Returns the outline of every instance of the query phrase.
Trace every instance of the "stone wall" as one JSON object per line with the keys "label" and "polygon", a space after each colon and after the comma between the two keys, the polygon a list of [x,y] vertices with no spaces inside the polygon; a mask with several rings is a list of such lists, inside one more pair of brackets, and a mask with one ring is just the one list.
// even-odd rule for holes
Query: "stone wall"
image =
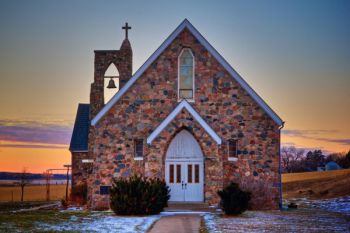
{"label": "stone wall", "polygon": [[83,164],[82,161],[82,159],[86,159],[88,155],[88,152],[74,152],[70,153],[72,154],[72,189],[76,188],[74,187],[87,181],[87,174],[86,169]]}
{"label": "stone wall", "polygon": [[[269,200],[265,207],[272,209],[278,208],[279,191],[278,187],[279,177],[278,171],[279,153],[279,127],[194,37],[185,29],[169,46],[97,124],[92,130],[93,138],[89,143],[89,152],[95,159],[93,174],[89,178],[90,208],[108,207],[109,195],[99,195],[99,185],[111,185],[111,177],[127,177],[135,173],[164,178],[164,164],[166,150],[171,140],[180,129],[186,128],[193,134],[198,141],[205,157],[205,202],[217,205],[219,200],[216,192],[231,181],[239,181],[247,177],[258,180],[262,180],[270,185]],[[223,144],[219,147],[187,111],[183,110],[150,145],[146,145],[144,150],[145,156],[143,161],[134,161],[134,139],[146,139],[179,103],[177,96],[177,62],[178,56],[184,47],[190,47],[195,57],[195,102],[190,104],[223,140]],[[238,158],[237,162],[228,161],[226,147],[228,139],[237,139],[239,145]]]}

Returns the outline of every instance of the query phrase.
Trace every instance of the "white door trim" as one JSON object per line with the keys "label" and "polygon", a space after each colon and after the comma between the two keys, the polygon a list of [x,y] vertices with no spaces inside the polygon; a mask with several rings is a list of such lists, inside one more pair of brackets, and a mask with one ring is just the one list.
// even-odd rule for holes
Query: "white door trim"
{"label": "white door trim", "polygon": [[177,202],[204,202],[204,161],[202,152],[200,146],[193,136],[187,130],[183,130],[177,134],[170,144],[166,154],[165,167],[165,180],[170,189],[170,201]]}

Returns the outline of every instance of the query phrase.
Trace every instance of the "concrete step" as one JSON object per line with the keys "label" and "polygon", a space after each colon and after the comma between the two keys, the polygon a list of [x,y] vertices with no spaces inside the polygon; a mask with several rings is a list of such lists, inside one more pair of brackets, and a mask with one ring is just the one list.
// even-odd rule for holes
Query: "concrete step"
{"label": "concrete step", "polygon": [[211,206],[210,206],[206,203],[198,203],[180,202],[169,202],[167,208],[165,208],[165,211],[174,212],[193,212],[191,211],[198,212],[217,212],[216,210],[219,208]]}

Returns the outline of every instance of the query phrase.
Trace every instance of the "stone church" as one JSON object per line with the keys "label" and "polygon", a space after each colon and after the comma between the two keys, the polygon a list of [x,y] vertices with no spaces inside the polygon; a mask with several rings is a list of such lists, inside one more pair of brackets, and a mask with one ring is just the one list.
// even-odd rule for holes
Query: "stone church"
{"label": "stone church", "polygon": [[[245,180],[245,188],[257,183],[266,188],[262,194],[265,198],[263,209],[279,209],[281,191],[280,160],[280,131],[284,124],[280,118],[215,49],[186,18],[134,74],[132,70],[132,50],[128,35],[129,25],[124,26],[126,36],[119,50],[96,50],[94,62],[94,80],[91,85],[90,104],[79,104],[70,147],[72,155],[72,188],[75,189],[79,184],[87,183],[88,206],[92,209],[109,208],[109,190],[113,177],[128,177],[134,174],[164,179],[170,188],[170,202],[206,203],[210,205],[217,205],[219,201],[217,192],[232,181],[240,183]],[[105,86],[114,87],[114,81],[119,81],[118,90],[107,103],[104,99]],[[117,68],[119,75],[114,77],[106,77],[105,72],[111,64]]]}

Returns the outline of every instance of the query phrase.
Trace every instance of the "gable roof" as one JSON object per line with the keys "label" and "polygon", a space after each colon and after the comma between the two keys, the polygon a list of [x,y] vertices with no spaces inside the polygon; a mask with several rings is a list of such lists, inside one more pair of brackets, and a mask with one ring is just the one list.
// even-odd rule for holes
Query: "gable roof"
{"label": "gable roof", "polygon": [[158,57],[173,41],[186,27],[192,34],[211,54],[227,71],[258,104],[275,122],[279,126],[283,125],[283,121],[266,103],[248,84],[231,66],[209,43],[191,23],[186,19],[170,34],[170,35],[161,45],[146,61],[136,72],[130,79],[111,99],[91,121],[92,125],[95,125],[109,110],[127,91],[137,80],[145,71]]}
{"label": "gable roof", "polygon": [[72,152],[87,152],[88,150],[88,137],[90,121],[89,120],[90,105],[88,104],[79,104],[76,117],[73,131],[69,149]]}
{"label": "gable roof", "polygon": [[192,116],[204,129],[213,139],[219,146],[222,142],[221,138],[216,134],[216,133],[204,120],[195,110],[186,100],[182,100],[176,107],[163,121],[148,137],[147,140],[148,145],[149,144],[153,143],[152,142],[166,127],[181,111],[181,110],[185,108]]}

